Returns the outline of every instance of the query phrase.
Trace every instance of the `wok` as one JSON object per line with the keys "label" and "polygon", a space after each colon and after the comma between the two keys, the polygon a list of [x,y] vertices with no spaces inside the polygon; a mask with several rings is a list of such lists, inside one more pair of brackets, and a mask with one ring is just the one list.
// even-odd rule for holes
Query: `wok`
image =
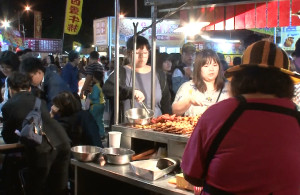
{"label": "wok", "polygon": [[154,115],[154,111],[153,110],[149,110],[149,114],[144,108],[134,108],[127,110],[125,113],[125,117],[128,119],[129,123],[138,124],[142,125],[149,124],[151,120]]}

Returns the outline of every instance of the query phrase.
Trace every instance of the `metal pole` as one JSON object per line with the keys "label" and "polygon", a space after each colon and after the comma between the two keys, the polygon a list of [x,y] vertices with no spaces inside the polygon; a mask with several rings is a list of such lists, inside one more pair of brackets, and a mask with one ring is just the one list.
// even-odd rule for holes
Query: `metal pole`
{"label": "metal pole", "polygon": [[109,35],[108,41],[109,39],[108,44],[108,55],[107,55],[109,59],[109,64],[111,63],[112,59],[112,31],[111,33],[112,25],[112,17],[108,17],[108,37]]}
{"label": "metal pole", "polygon": [[23,34],[23,44],[25,49],[25,28],[23,23],[22,28],[23,26],[23,32],[22,30]]}
{"label": "metal pole", "polygon": [[21,28],[20,30],[20,11],[17,11],[18,21],[18,30],[20,33]]}
{"label": "metal pole", "polygon": [[62,38],[62,43],[61,54],[65,53],[63,52],[64,40],[65,29],[66,19],[67,13],[66,15],[67,9],[68,0],[66,0],[65,14],[64,21],[63,29]]}
{"label": "metal pole", "polygon": [[135,18],[137,18],[137,0],[135,0]]}
{"label": "metal pole", "polygon": [[116,31],[115,36],[115,65],[114,63],[115,80],[114,91],[115,89],[114,108],[114,119],[115,124],[118,124],[119,120],[119,24],[120,8],[120,4],[119,0],[115,0],[115,27]]}
{"label": "metal pole", "polygon": [[155,113],[155,95],[156,81],[155,77],[156,79],[156,26],[157,10],[157,6],[156,4],[152,6],[151,6],[152,24],[156,24],[152,26],[152,43],[151,60],[151,65],[152,69],[151,73],[152,79],[151,88],[152,92],[151,101],[151,108]]}
{"label": "metal pole", "polygon": [[133,23],[134,29],[134,33],[133,46],[132,63],[132,108],[134,108],[134,104],[135,100],[134,95],[135,86],[136,76],[135,72],[136,70],[136,47],[137,35],[137,31],[138,21],[135,25],[135,23]]}

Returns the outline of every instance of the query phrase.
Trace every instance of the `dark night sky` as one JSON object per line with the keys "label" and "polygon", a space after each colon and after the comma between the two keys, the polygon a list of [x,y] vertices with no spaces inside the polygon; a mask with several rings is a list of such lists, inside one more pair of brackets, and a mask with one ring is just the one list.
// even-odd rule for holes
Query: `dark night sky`
{"label": "dark night sky", "polygon": [[[31,5],[32,10],[42,11],[42,38],[54,38],[61,39],[63,30],[65,10],[66,4],[66,0],[0,0],[0,19],[7,18],[14,21],[13,25],[16,29],[18,25],[17,20],[17,12],[24,9],[23,7],[27,4]],[[65,43],[67,46],[73,42],[73,41],[77,41],[83,44],[84,47],[88,47],[92,44],[93,38],[93,20],[99,18],[109,16],[114,16],[114,10],[115,0],[84,0],[83,4],[82,17],[83,22],[82,23],[81,29],[78,35],[69,35],[65,34]],[[33,13],[23,13],[21,17],[21,23],[26,25],[25,26],[26,37],[33,37]],[[134,0],[120,0],[120,8],[121,12],[125,12],[127,17],[134,17]],[[151,17],[151,7],[144,7],[144,0],[138,0],[138,17]]]}

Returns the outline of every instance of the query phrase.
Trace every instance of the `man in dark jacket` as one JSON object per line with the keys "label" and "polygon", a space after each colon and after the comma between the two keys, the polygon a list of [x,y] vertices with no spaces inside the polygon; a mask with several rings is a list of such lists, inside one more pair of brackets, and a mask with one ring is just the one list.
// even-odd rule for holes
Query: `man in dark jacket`
{"label": "man in dark jacket", "polygon": [[[41,108],[41,116],[43,121],[43,125],[42,129],[47,136],[43,136],[43,140],[41,144],[34,147],[25,145],[25,153],[28,169],[28,177],[26,181],[26,190],[28,194],[63,194],[67,191],[68,171],[70,152],[70,141],[66,133],[62,127],[58,122],[51,118],[46,105],[44,101],[42,101]],[[25,74],[18,72],[14,72],[8,79],[8,84],[11,97],[2,108],[3,118],[3,127],[2,134],[3,138],[6,143],[13,143],[18,142],[18,137],[15,133],[15,130],[21,130],[23,121],[27,115],[34,107],[36,97],[30,92],[30,78]]]}
{"label": "man in dark jacket", "polygon": [[52,104],[52,99],[59,93],[63,91],[70,91],[70,89],[61,77],[56,73],[51,71],[43,66],[41,60],[37,58],[31,57],[27,57],[29,58],[24,59],[21,64],[21,71],[29,75],[31,79],[31,83],[34,87],[32,89],[33,93],[47,102],[47,104],[49,111],[50,111]]}

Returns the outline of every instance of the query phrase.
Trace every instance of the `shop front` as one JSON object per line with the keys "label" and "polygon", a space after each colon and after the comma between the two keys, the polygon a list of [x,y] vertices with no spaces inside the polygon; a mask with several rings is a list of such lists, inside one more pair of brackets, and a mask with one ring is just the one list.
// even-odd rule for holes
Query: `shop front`
{"label": "shop front", "polygon": [[[180,47],[185,43],[185,36],[181,33],[175,33],[174,31],[179,25],[179,20],[174,20],[169,19],[157,24],[156,28],[157,40],[157,47],[160,52],[175,53],[180,53]],[[104,18],[96,19],[93,26],[94,30],[94,45],[99,48],[99,51],[103,51],[107,50],[107,55],[113,57],[109,59],[114,58],[115,32],[115,17],[106,17]],[[133,23],[138,23],[137,32],[150,25],[151,25],[152,21],[151,19],[143,18],[120,18],[120,48],[119,50],[120,54],[126,55],[125,50],[127,40],[134,34],[134,30]],[[140,34],[151,41],[151,34],[152,30],[148,28],[148,30]]]}
{"label": "shop front", "polygon": [[[298,40],[298,33],[296,36],[297,27],[291,27],[300,24],[299,18],[291,15],[291,13],[297,13],[300,7],[299,1],[286,1],[261,1],[253,3],[253,1],[244,1],[244,4],[239,1],[230,1],[229,5],[224,1],[211,1],[214,2],[222,2],[219,4],[209,5],[205,4],[202,8],[200,1],[199,7],[194,6],[193,9],[197,9],[197,17],[210,22],[208,26],[204,28],[204,32],[223,31],[230,31],[246,29],[267,29],[273,32],[270,36],[278,43],[276,37],[281,37],[281,45],[287,50],[293,50],[296,38]],[[182,131],[169,130],[174,127],[167,120],[157,126],[153,124],[140,126],[135,124],[117,124],[113,125],[111,130],[122,132],[121,147],[129,148],[138,153],[151,149],[166,148],[166,156],[181,158],[190,133],[185,126],[180,127]],[[192,194],[192,192],[186,190],[182,191],[175,186],[168,184],[168,180],[176,176],[171,174],[164,178],[153,182],[142,179],[133,174],[129,169],[129,165],[111,168],[111,164],[106,168],[99,165],[90,164],[82,164],[75,161],[71,163],[79,168],[78,173],[83,175],[80,177],[88,176],[89,172],[93,172],[94,178],[97,175],[105,176],[146,189],[153,189],[154,192],[164,194]],[[242,55],[244,49],[241,41],[235,42],[229,38],[217,41],[212,39],[208,40],[203,37],[196,36],[192,39],[187,39],[182,35],[182,39],[177,39],[176,45],[180,47],[185,41],[190,41],[194,43],[198,49],[208,48],[224,54],[227,62],[231,64],[234,57]],[[94,20],[94,39],[95,45],[114,45],[114,35],[109,39],[110,33],[108,29],[115,29],[108,27],[110,18]],[[120,46],[125,46],[126,40],[133,35],[133,31],[120,24]],[[185,21],[190,20],[190,8],[186,8],[180,12],[180,23],[177,23],[177,27]],[[169,40],[172,38],[161,36],[157,35],[157,46],[171,48],[172,44],[168,46],[160,43],[160,39]],[[175,122],[183,123],[189,120],[193,121],[193,119],[180,119]],[[141,34],[150,40],[151,36],[147,34]],[[127,23],[132,27],[133,19]],[[148,26],[139,21],[141,27]],[[280,27],[280,34],[276,31]],[[79,191],[83,192],[81,188],[77,187]],[[180,50],[173,52],[179,54]],[[157,27],[158,30],[163,27]],[[152,4],[148,0],[147,3]],[[81,171],[86,173],[79,173]],[[159,127],[164,126],[164,128]]]}

